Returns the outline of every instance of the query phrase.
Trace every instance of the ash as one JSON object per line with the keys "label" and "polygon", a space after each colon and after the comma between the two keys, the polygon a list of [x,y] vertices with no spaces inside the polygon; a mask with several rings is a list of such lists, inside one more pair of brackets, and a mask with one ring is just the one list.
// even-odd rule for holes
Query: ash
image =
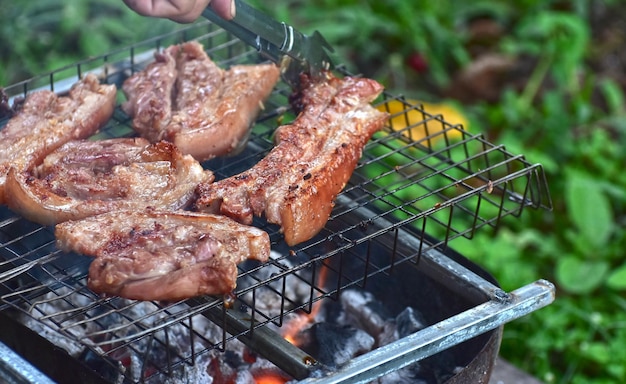
{"label": "ash", "polygon": [[[203,335],[207,341],[221,334],[221,329],[200,315],[192,316],[185,321],[168,326],[166,330],[156,330],[149,336],[127,343],[121,341],[126,336],[131,336],[151,327],[158,327],[160,323],[167,320],[168,314],[155,304],[150,302],[138,302],[122,299],[114,299],[118,312],[94,306],[93,297],[78,294],[67,287],[42,296],[21,319],[24,324],[67,352],[75,358],[79,359],[114,383],[121,383],[131,378],[132,382],[139,382],[149,377],[152,382],[175,383],[212,383],[212,379],[208,374],[206,368],[211,355],[207,353],[194,355],[197,364],[191,365],[181,363],[185,358],[189,358],[190,350],[202,351],[208,348],[206,340],[191,337],[191,332]],[[168,307],[168,313],[175,313],[184,311],[189,308],[181,303]],[[159,369],[166,372],[171,368],[173,375],[158,375]],[[174,367],[168,367],[168,358],[178,365]],[[66,316],[71,317],[71,321],[62,320]],[[94,307],[93,311],[86,310]]]}
{"label": "ash", "polygon": [[[100,299],[85,288],[61,287],[38,298],[30,307],[22,309],[20,321],[25,325],[108,379],[112,383],[164,383],[168,384],[189,383],[214,383],[255,384],[255,375],[266,374],[290,378],[269,361],[257,355],[236,339],[230,340],[223,352],[219,350],[224,334],[221,328],[200,314],[189,314],[192,308],[183,303],[168,305],[115,298]],[[260,309],[274,314],[280,311],[280,298],[270,289],[260,288],[257,292],[257,302],[264,306]],[[274,252],[270,257],[277,258],[282,256]],[[294,292],[302,290],[296,287]]]}

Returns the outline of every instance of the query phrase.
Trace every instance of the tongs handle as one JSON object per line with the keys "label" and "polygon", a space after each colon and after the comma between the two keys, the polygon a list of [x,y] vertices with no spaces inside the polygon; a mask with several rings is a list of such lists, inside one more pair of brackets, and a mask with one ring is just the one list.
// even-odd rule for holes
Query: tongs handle
{"label": "tongs handle", "polygon": [[[232,21],[245,28],[249,31],[267,41],[282,50],[285,45],[288,44],[289,36],[287,32],[288,26],[283,22],[279,22],[271,17],[240,0],[235,0],[236,15]],[[303,35],[296,31],[296,35]]]}
{"label": "tongs handle", "polygon": [[274,62],[278,62],[282,54],[279,48],[281,46],[275,42],[282,41],[283,37],[280,32],[276,32],[278,25],[282,29],[278,22],[247,4],[239,0],[235,0],[236,16],[230,20],[226,20],[218,15],[208,6],[203,12],[203,16],[219,26],[233,34],[245,43],[256,48],[261,53],[265,55]]}
{"label": "tongs handle", "polygon": [[[235,0],[235,17],[230,20],[226,20],[219,16],[209,7],[204,10],[203,16],[224,29],[232,33],[245,43],[253,47],[269,59],[279,64],[284,65],[283,59],[286,54],[293,59],[288,65],[285,72],[293,79],[287,79],[290,84],[298,82],[291,73],[306,71],[315,77],[319,77],[324,69],[329,69],[332,64],[327,52],[333,50],[330,46],[317,31],[311,36],[305,35],[286,23],[278,21],[240,0]],[[299,70],[294,70],[295,65]]]}

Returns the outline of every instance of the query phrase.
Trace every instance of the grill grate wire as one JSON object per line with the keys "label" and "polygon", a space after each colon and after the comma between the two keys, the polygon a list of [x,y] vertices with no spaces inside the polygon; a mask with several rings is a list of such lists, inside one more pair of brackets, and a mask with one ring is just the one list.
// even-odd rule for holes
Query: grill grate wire
{"label": "grill grate wire", "polygon": [[[542,167],[489,142],[483,137],[447,123],[442,116],[434,116],[399,96],[386,92],[376,104],[387,111],[393,103],[403,105],[382,132],[377,133],[367,145],[351,180],[339,196],[328,225],[315,239],[290,249],[283,243],[277,227],[257,218],[253,224],[269,232],[275,254],[264,266],[250,261],[241,266],[236,295],[251,316],[250,327],[238,333],[223,332],[209,336],[195,325],[197,317],[209,312],[226,314],[225,298],[203,297],[180,303],[144,303],[115,298],[98,297],[85,287],[89,258],[59,252],[54,245],[53,229],[36,225],[16,216],[5,207],[0,207],[0,311],[29,318],[76,344],[102,356],[110,367],[124,373],[118,358],[130,352],[147,358],[142,366],[143,378],[170,373],[180,365],[192,365],[199,356],[215,349],[224,349],[228,342],[270,324],[281,327],[287,315],[298,311],[311,312],[315,302],[328,298],[336,299],[341,291],[352,286],[365,286],[369,278],[378,274],[390,274],[398,265],[407,264],[419,267],[420,256],[432,250],[443,250],[457,237],[471,238],[481,227],[498,228],[506,216],[518,217],[527,208],[551,209],[551,201]],[[13,101],[43,87],[62,93],[87,72],[95,72],[106,82],[121,85],[124,79],[150,62],[154,51],[179,42],[194,39],[202,43],[211,57],[223,67],[238,63],[254,63],[262,60],[256,52],[214,25],[205,22],[88,60],[81,61],[53,72],[4,88]],[[242,152],[232,157],[208,161],[204,165],[214,171],[218,179],[241,172],[260,160],[272,147],[272,133],[279,123],[295,118],[288,105],[289,87],[281,82],[268,100]],[[118,106],[111,121],[93,138],[98,139],[133,135],[129,119]],[[173,326],[193,346],[187,351],[174,350],[170,340]],[[399,230],[410,232],[420,242],[417,249],[397,246]],[[373,262],[370,253],[373,245],[388,252],[387,262]],[[290,279],[309,287],[304,298],[289,291]],[[357,275],[346,276],[341,267],[348,260],[363,272]],[[278,310],[269,310],[260,301],[269,296],[277,297]],[[324,284],[315,280],[322,265],[331,275]],[[150,351],[157,347],[165,350],[167,356],[161,359],[150,357]],[[367,217],[358,214],[364,209],[371,214]],[[420,115],[419,121],[408,117]]]}

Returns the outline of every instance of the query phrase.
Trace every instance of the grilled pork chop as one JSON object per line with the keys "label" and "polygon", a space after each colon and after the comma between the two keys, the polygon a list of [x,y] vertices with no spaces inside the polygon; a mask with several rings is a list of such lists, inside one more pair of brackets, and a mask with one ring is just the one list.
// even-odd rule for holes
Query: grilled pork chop
{"label": "grilled pork chop", "polygon": [[237,265],[247,259],[266,261],[270,253],[270,241],[267,233],[259,229],[243,225],[223,216],[180,211],[132,211],[124,210],[106,213],[78,221],[70,221],[56,225],[55,232],[58,247],[67,252],[71,251],[95,257],[89,269],[88,286],[95,292],[141,300],[179,300],[200,295],[215,295],[229,293],[236,287]]}
{"label": "grilled pork chop", "polygon": [[94,74],[87,74],[83,79],[79,81],[72,87],[67,96],[60,97],[51,91],[46,90],[34,92],[27,97],[20,111],[6,125],[0,132],[0,204],[6,204],[5,182],[10,168],[14,168],[18,171],[25,171],[39,162],[49,153],[69,140],[86,138],[92,135],[108,121],[114,111],[116,91],[115,85],[101,85]]}
{"label": "grilled pork chop", "polygon": [[153,142],[165,140],[175,143],[183,153],[190,154],[200,161],[227,154],[235,149],[246,136],[251,125],[258,114],[263,102],[270,94],[279,77],[279,68],[272,64],[248,65],[236,65],[227,70],[220,69],[208,56],[200,43],[188,42],[181,45],[174,45],[155,55],[155,61],[144,70],[135,74],[125,81],[123,88],[128,100],[121,106],[133,119],[133,127],[142,136]]}
{"label": "grilled pork chop", "polygon": [[8,207],[30,220],[45,225],[51,225],[68,220],[74,220],[114,210],[125,209],[144,209],[148,207],[163,209],[177,209],[186,207],[194,196],[194,190],[198,183],[213,181],[213,173],[205,171],[197,161],[190,156],[181,154],[173,144],[166,142],[151,144],[143,138],[119,138],[97,141],[72,141],[65,144],[49,155],[31,171],[19,171],[14,168],[9,172],[6,185]]}
{"label": "grilled pork chop", "polygon": [[323,228],[332,210],[336,196],[345,186],[356,166],[365,144],[376,131],[382,128],[389,115],[379,111],[369,104],[382,92],[383,87],[374,80],[350,77],[340,79],[328,74],[328,81],[308,83],[305,77],[301,102],[303,109],[292,124],[279,127],[275,135],[276,145],[266,157],[249,170],[232,177],[213,183],[203,183],[198,186],[198,198],[195,203],[195,210],[224,214],[242,223],[251,224],[254,215],[265,215],[268,222],[280,225],[287,244],[292,245],[308,240]]}

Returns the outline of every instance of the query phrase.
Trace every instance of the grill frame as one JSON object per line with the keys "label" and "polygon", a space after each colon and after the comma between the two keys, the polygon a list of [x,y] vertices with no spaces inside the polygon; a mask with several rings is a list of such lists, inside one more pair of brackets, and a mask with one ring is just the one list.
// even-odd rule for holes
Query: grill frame
{"label": "grill frame", "polygon": [[[287,315],[298,311],[311,312],[315,303],[326,298],[337,298],[341,290],[354,286],[365,286],[371,277],[378,274],[391,275],[394,269],[406,265],[420,269],[438,281],[449,279],[460,281],[458,293],[470,297],[477,307],[497,308],[501,315],[486,324],[473,325],[462,336],[451,335],[453,345],[490,330],[548,304],[554,299],[554,288],[549,282],[539,281],[508,294],[447,256],[449,243],[459,237],[471,238],[482,227],[497,229],[505,216],[519,217],[526,208],[551,209],[551,201],[542,167],[489,142],[481,134],[473,134],[446,122],[442,116],[434,116],[400,96],[385,92],[376,105],[387,107],[393,102],[403,106],[381,133],[376,134],[368,144],[351,180],[337,199],[336,206],[326,228],[312,240],[289,249],[282,241],[278,228],[256,218],[253,224],[269,232],[273,248],[281,254],[263,265],[248,263],[242,266],[236,296],[247,309],[249,317],[244,328],[223,330],[220,340],[206,340],[211,349],[223,350],[235,338],[250,338],[269,326],[281,327]],[[98,353],[105,347],[118,344],[129,346],[146,341],[168,344],[155,334],[167,334],[168,326],[188,327],[190,340],[204,337],[190,325],[193,316],[211,313],[227,318],[229,306],[223,298],[196,298],[185,303],[159,304],[143,319],[132,318],[133,308],[145,304],[112,298],[99,298],[86,288],[85,281],[89,258],[63,254],[55,248],[52,229],[27,222],[2,207],[0,213],[0,310],[38,319],[55,331]],[[193,39],[200,41],[214,60],[224,67],[237,63],[254,63],[262,60],[255,51],[210,22],[203,22],[96,58],[89,59],[5,88],[12,101],[32,91],[44,88],[63,93],[86,72],[95,72],[106,82],[120,85],[125,78],[151,61],[154,51],[172,44]],[[289,87],[281,82],[270,97],[242,153],[228,158],[211,160],[204,165],[214,171],[218,179],[241,172],[260,159],[272,147],[272,133],[279,119],[294,118],[288,107]],[[129,119],[118,106],[110,122],[94,139],[133,135]],[[270,313],[257,305],[256,292],[268,288],[281,298],[279,313]],[[347,277],[331,263],[336,258],[346,258],[363,265],[362,275]],[[367,249],[372,242],[387,249],[391,258],[384,265],[371,265]],[[311,287],[307,299],[295,298],[286,290],[287,280],[293,278],[306,282]],[[192,364],[203,351],[192,351],[186,356],[177,356],[177,361],[158,371],[166,375],[180,364]],[[44,308],[47,300],[66,302],[67,312],[47,313]],[[335,283],[318,283],[316,277],[321,265],[330,269]],[[127,321],[116,331],[108,324],[97,324],[109,314]],[[432,345],[411,356],[414,362],[442,350]],[[75,330],[84,326],[100,328],[77,338]],[[292,375],[300,378],[309,371],[310,367],[303,367]],[[76,296],[83,306],[70,304],[70,296]],[[389,359],[400,364],[401,355]],[[142,323],[155,320],[158,324],[150,326]],[[264,273],[270,266],[275,271],[268,275]],[[346,69],[339,66],[338,71],[347,74]],[[357,380],[353,370],[349,380]],[[116,351],[109,349],[104,354],[111,355]],[[41,299],[46,291],[50,299]],[[366,359],[361,364],[375,363]],[[417,130],[425,133],[417,137]]]}

